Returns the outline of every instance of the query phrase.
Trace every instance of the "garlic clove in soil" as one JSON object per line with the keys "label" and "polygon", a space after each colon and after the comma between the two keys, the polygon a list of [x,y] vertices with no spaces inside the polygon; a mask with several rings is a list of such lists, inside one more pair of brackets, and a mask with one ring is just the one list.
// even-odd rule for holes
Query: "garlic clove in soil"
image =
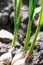
{"label": "garlic clove in soil", "polygon": [[29,60],[30,60],[32,56],[30,56],[32,55],[28,56],[28,53],[24,52],[20,52],[22,53],[15,55],[12,61],[11,65],[28,65],[29,64]]}
{"label": "garlic clove in soil", "polygon": [[[21,52],[21,53],[15,55],[12,61],[11,65],[14,65],[17,64],[18,65],[20,61],[22,65],[22,62],[24,63],[24,61],[26,57],[26,52]],[[23,60],[21,61],[21,60]],[[17,62],[17,63],[16,62]],[[18,64],[17,63],[18,63]]]}
{"label": "garlic clove in soil", "polygon": [[20,54],[16,54],[13,59],[12,62],[12,65],[13,65],[13,63],[14,63],[19,59],[21,58],[22,54],[21,52]]}
{"label": "garlic clove in soil", "polygon": [[30,62],[29,62],[31,58],[31,56],[27,56],[23,58],[16,61],[15,63],[11,64],[12,65],[30,65]]}
{"label": "garlic clove in soil", "polygon": [[3,65],[10,65],[10,64],[12,61],[12,53],[13,49],[10,49],[6,54],[5,52],[2,56],[1,54],[0,60],[0,64]]}
{"label": "garlic clove in soil", "polygon": [[11,52],[10,52],[3,54],[0,58],[0,64],[2,64],[5,65],[3,64],[9,65],[10,64],[12,60],[12,56]]}
{"label": "garlic clove in soil", "polygon": [[13,65],[25,65],[25,58],[21,59],[15,62]]}

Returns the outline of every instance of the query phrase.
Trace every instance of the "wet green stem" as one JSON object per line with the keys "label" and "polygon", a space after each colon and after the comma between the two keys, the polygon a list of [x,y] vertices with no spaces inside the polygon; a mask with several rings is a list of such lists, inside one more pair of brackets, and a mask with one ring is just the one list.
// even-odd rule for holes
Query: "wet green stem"
{"label": "wet green stem", "polygon": [[26,38],[25,40],[23,49],[24,51],[27,50],[29,41],[30,41],[31,29],[32,22],[29,21],[27,29]]}
{"label": "wet green stem", "polygon": [[29,55],[31,55],[33,51],[35,44],[35,42],[37,38],[38,34],[40,30],[40,26],[41,28],[40,24],[38,24],[34,37],[34,38],[29,49]]}
{"label": "wet green stem", "polygon": [[17,0],[17,6],[16,10],[17,18],[18,18],[20,10],[21,4],[22,4],[22,0]]}
{"label": "wet green stem", "polygon": [[[16,39],[18,27],[19,26],[20,18],[21,18],[19,13],[20,11],[21,4],[22,0],[14,0],[14,35],[12,40],[11,47],[14,47]],[[18,16],[18,17],[17,18],[17,16]]]}
{"label": "wet green stem", "polygon": [[30,0],[29,7],[29,19],[27,29],[26,38],[24,44],[23,51],[27,50],[29,44],[31,32],[32,21],[34,12],[36,5],[36,0],[32,1],[34,0]]}
{"label": "wet green stem", "polygon": [[11,47],[14,47],[16,39],[17,33],[17,29],[15,27],[14,32],[14,34],[12,42]]}

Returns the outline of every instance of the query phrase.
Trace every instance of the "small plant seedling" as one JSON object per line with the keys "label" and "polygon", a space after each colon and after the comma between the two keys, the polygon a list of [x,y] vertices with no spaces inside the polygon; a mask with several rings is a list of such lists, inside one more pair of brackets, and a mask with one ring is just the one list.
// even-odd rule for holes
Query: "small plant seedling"
{"label": "small plant seedling", "polygon": [[[10,64],[12,61],[12,52],[13,52],[16,39],[17,33],[18,28],[20,19],[21,18],[19,13],[16,13],[20,11],[21,4],[22,0],[21,1],[19,0],[15,1],[17,0],[14,0],[14,35],[11,45],[11,47],[8,52],[2,55],[1,54],[0,60],[0,64],[3,65],[10,65]],[[17,17],[18,15],[18,19]],[[18,1],[18,2],[17,3],[17,1]]]}
{"label": "small plant seedling", "polygon": [[[28,24],[26,37],[24,45],[23,52],[17,55],[15,55],[12,61],[12,65],[18,65],[16,64],[21,65],[19,64],[24,65],[25,65],[25,61],[27,57],[28,54],[26,50],[27,50],[28,46],[28,43],[30,39],[30,36],[31,32],[30,34],[32,22],[33,15],[35,8],[36,4],[36,0],[33,2],[35,3],[31,2],[34,0],[30,0],[29,7],[29,11],[30,15],[29,13],[30,17],[29,15],[29,20]],[[16,60],[15,61],[15,59],[16,59]]]}
{"label": "small plant seedling", "polygon": [[[38,25],[36,31],[34,35],[34,38],[30,46],[30,50],[29,48],[28,53],[25,54],[27,55],[23,54],[25,55],[23,58],[23,55],[18,57],[18,59],[16,59],[16,61],[12,64],[15,65],[21,65],[19,64],[24,65],[25,65],[25,61],[27,57],[28,56],[26,55],[31,56],[32,53],[35,45],[35,42],[37,38],[39,32],[42,24],[43,24],[43,0],[41,0],[41,12],[40,13]],[[33,0],[30,0],[30,7],[29,8],[30,12],[28,13],[30,13],[28,26],[27,29],[28,27],[27,32],[25,42],[24,46],[23,51],[25,53],[24,51],[26,51],[28,47],[28,43],[30,40],[30,34],[31,28],[32,22],[31,24],[33,16],[35,8],[36,2],[36,0],[34,0],[34,5],[34,7],[32,2]],[[16,55],[14,58],[15,60]],[[20,55],[20,54],[19,53],[19,55]],[[21,57],[22,57],[22,58],[21,59]],[[27,64],[26,63],[26,65],[27,65]]]}
{"label": "small plant seedling", "polygon": [[34,35],[34,37],[29,50],[29,55],[31,55],[33,51],[35,44],[35,42],[36,40],[41,27],[43,24],[43,0],[41,0],[41,9],[39,19],[38,25],[36,31]]}
{"label": "small plant seedling", "polygon": [[16,0],[18,1],[14,0],[14,35],[11,45],[11,47],[14,47],[16,39],[17,33],[18,28],[20,20],[21,16],[20,18],[20,14],[19,11],[20,13],[20,9],[22,1],[23,0]]}
{"label": "small plant seedling", "polygon": [[[14,36],[11,44],[11,48],[8,53],[3,54],[0,58],[0,64],[3,64],[1,65],[6,64],[9,65],[11,62],[12,61],[12,64],[10,65],[21,65],[19,64],[24,65],[28,65],[24,63],[26,62],[25,61],[28,56],[29,59],[32,54],[35,44],[35,42],[37,38],[39,32],[42,24],[43,24],[43,0],[41,0],[41,9],[39,19],[38,25],[36,29],[36,32],[35,32],[33,40],[28,51],[28,54],[26,50],[27,50],[30,39],[31,32],[31,28],[33,16],[36,5],[36,0],[30,0],[29,7],[29,20],[27,30],[26,38],[24,43],[23,52],[22,52],[14,57],[13,60],[12,59],[12,51],[13,51],[16,39],[17,33],[18,28],[20,20],[21,16],[20,18],[20,13],[19,13],[22,0],[16,0],[18,1],[14,0]],[[16,6],[16,4],[17,4],[17,5]],[[7,63],[8,63],[9,64],[7,64]]]}

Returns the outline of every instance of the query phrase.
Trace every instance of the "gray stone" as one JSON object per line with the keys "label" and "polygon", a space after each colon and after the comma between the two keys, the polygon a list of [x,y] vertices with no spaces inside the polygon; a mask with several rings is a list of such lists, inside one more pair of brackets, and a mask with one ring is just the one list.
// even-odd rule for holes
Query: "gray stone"
{"label": "gray stone", "polygon": [[7,25],[8,21],[8,13],[4,12],[6,13],[0,13],[0,25],[4,25],[2,26]]}
{"label": "gray stone", "polygon": [[13,11],[10,15],[11,24],[13,24],[14,20],[14,13]]}
{"label": "gray stone", "polygon": [[24,4],[21,8],[20,12],[21,16],[21,22],[25,23],[29,22],[27,21],[29,16],[28,13],[28,8],[25,4],[25,7]]}
{"label": "gray stone", "polygon": [[8,52],[9,48],[10,48],[10,44],[7,44],[0,42],[0,56],[5,53]]}
{"label": "gray stone", "polygon": [[41,8],[41,5],[39,8],[38,6],[35,10],[33,17],[33,23],[35,27],[37,27],[39,20],[39,16]]}
{"label": "gray stone", "polygon": [[37,5],[35,6],[39,7],[41,4],[41,0],[35,0],[37,1]]}
{"label": "gray stone", "polygon": [[9,0],[5,1],[7,0],[2,0],[0,3],[0,25],[4,25],[2,26],[9,24],[8,22],[10,13],[12,12],[13,8],[13,0]]}

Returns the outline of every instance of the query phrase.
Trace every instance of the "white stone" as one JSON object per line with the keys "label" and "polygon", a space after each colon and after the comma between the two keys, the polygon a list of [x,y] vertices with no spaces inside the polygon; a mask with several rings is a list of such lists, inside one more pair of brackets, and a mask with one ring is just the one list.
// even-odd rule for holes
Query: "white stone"
{"label": "white stone", "polygon": [[6,30],[2,29],[1,31],[0,29],[0,38],[6,38],[12,40],[13,38],[13,34]]}

